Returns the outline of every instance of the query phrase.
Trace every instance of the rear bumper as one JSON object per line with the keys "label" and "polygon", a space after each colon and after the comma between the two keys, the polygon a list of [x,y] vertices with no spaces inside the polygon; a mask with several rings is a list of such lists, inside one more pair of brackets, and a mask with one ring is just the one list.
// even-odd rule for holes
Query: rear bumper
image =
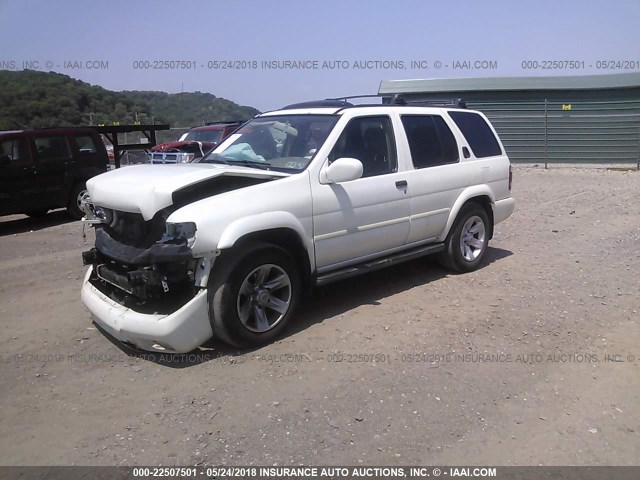
{"label": "rear bumper", "polygon": [[513,198],[507,198],[500,200],[496,201],[493,207],[494,224],[497,224],[507,219],[514,211],[515,203]]}
{"label": "rear bumper", "polygon": [[93,267],[90,267],[85,276],[81,293],[81,298],[84,304],[91,314],[93,319],[101,328],[120,341],[130,343],[144,350],[158,352],[185,353],[193,350],[213,336],[208,314],[207,289],[200,290],[191,300],[174,312],[168,315],[146,314],[137,312],[110,299],[92,285],[89,280]]}

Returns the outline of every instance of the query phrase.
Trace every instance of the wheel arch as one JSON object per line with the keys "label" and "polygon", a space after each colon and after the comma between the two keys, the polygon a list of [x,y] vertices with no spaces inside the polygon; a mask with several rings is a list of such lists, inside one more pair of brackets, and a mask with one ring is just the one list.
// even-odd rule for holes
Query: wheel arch
{"label": "wheel arch", "polygon": [[[223,255],[226,251],[255,242],[261,242],[275,245],[283,249],[290,254],[299,267],[305,292],[311,288],[311,277],[315,260],[313,248],[304,240],[306,236],[304,229],[298,220],[290,214],[283,212],[273,212],[269,214],[239,219],[227,227],[221,236],[217,247]],[[273,215],[282,213],[286,215]]]}
{"label": "wheel arch", "polygon": [[479,185],[464,190],[453,205],[445,229],[437,241],[444,241],[450,233],[459,213],[464,206],[471,203],[477,203],[484,209],[489,219],[489,223],[488,227],[489,231],[488,240],[493,237],[494,224],[493,207],[495,200],[494,196],[490,188],[485,185]]}

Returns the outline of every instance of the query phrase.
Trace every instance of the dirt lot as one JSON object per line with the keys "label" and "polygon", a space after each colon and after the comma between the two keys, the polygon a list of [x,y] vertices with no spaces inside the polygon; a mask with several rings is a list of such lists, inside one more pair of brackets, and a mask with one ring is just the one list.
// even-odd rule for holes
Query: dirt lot
{"label": "dirt lot", "polygon": [[85,249],[80,222],[68,222],[60,211],[39,222],[19,216],[0,218],[0,464],[25,465],[247,464],[262,465],[332,464],[345,465],[476,464],[499,465],[633,465],[640,459],[640,173],[634,172],[516,167],[514,191],[518,212],[497,228],[484,267],[469,275],[451,275],[424,259],[319,289],[281,341],[257,350],[236,352],[218,344],[186,356],[135,356],[94,328],[78,296],[84,271],[79,255]]}

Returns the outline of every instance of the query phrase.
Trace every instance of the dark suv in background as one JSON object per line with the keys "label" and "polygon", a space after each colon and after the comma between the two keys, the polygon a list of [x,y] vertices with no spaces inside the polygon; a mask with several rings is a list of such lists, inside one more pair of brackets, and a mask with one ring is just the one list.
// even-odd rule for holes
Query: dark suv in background
{"label": "dark suv in background", "polygon": [[63,129],[46,129],[23,131],[0,131],[0,215],[23,213],[33,217],[42,216],[52,209],[65,207],[73,218],[80,219],[84,214],[80,208],[81,199],[86,195],[86,180],[107,171],[108,155],[105,146],[98,133],[90,128],[67,128]]}

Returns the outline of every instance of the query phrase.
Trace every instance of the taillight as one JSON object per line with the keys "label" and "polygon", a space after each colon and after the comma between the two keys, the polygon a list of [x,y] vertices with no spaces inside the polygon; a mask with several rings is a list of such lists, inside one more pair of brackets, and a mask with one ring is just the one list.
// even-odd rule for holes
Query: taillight
{"label": "taillight", "polygon": [[512,185],[513,175],[512,167],[513,166],[509,165],[509,178],[508,187],[510,191],[512,189]]}

